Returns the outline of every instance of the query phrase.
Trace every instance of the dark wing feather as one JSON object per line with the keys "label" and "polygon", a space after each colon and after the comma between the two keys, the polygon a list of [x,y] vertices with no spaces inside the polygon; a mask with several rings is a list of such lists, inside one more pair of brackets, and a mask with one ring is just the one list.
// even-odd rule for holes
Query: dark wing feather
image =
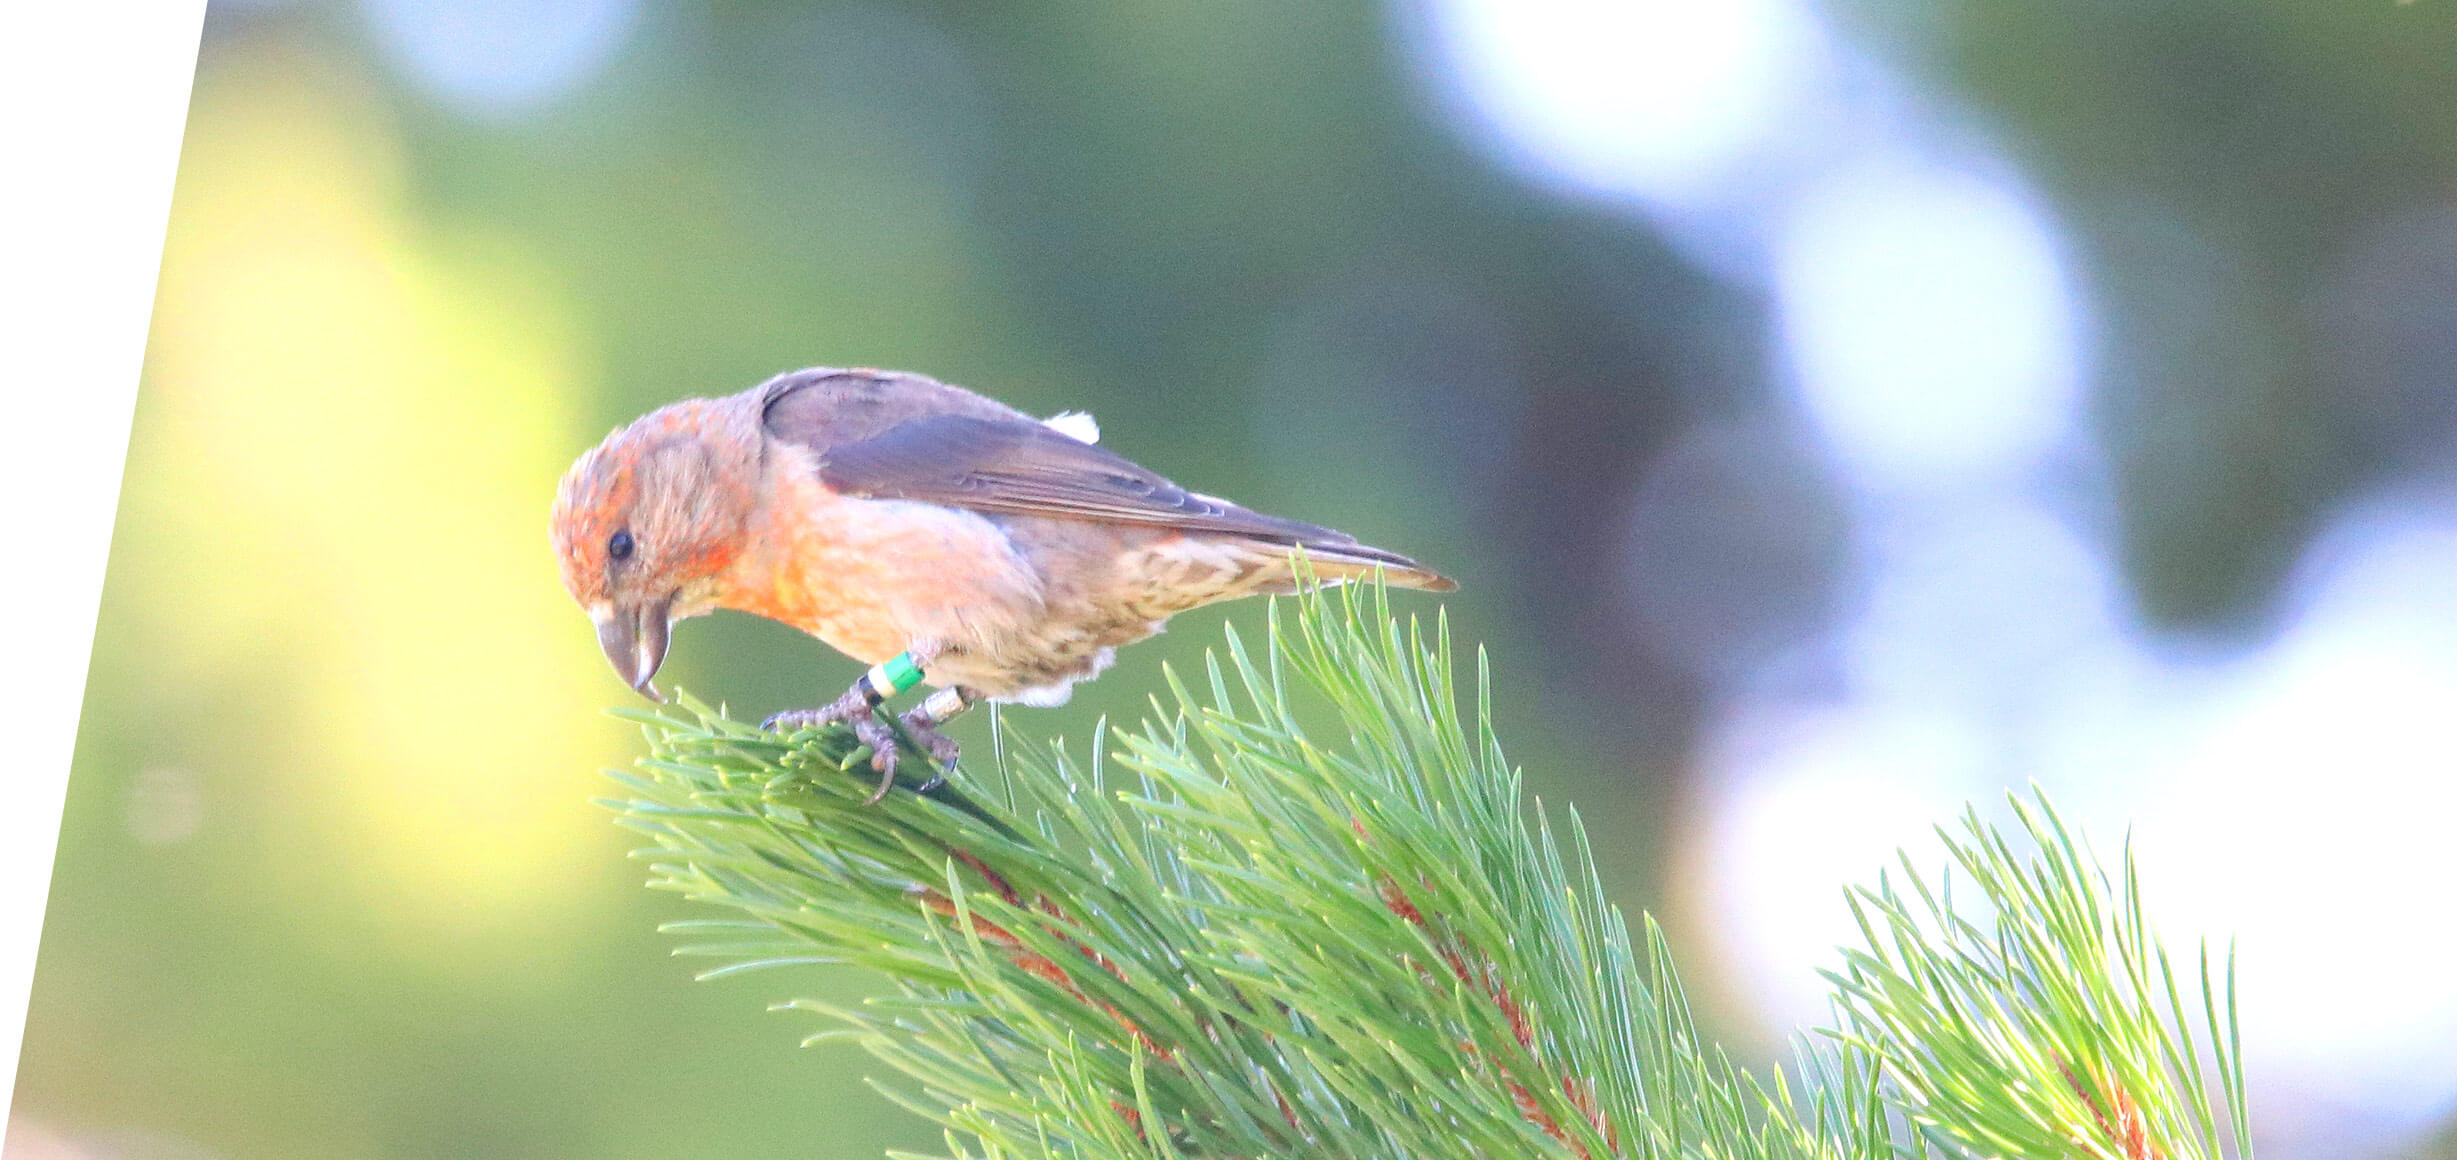
{"label": "dark wing feather", "polygon": [[1194,531],[1233,533],[1292,543],[1348,544],[1354,540],[1329,528],[1260,514],[1227,502],[1195,494],[1113,452],[1077,440],[1033,420],[942,414],[908,420],[874,437],[821,452],[821,478],[835,491],[867,497],[915,500],[992,513],[1116,521]]}
{"label": "dark wing feather", "polygon": [[1113,452],[1075,439],[989,399],[920,376],[875,372],[825,372],[784,377],[765,388],[763,420],[771,435],[814,452],[824,482],[834,491],[869,498],[914,500],[990,513],[1111,521],[1184,530],[1240,534],[1284,543],[1354,546],[1354,539],[1331,528],[1266,515],[1191,492]]}

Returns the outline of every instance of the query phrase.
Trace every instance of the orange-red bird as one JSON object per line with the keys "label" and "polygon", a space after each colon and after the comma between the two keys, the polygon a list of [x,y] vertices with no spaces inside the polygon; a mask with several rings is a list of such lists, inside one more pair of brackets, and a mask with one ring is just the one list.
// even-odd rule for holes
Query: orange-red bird
{"label": "orange-red bird", "polygon": [[1456,584],[1409,559],[1326,527],[1275,517],[1188,490],[1096,444],[1097,429],[1080,413],[1040,421],[980,395],[912,373],[816,368],[783,374],[736,396],[681,401],[642,417],[581,456],[561,482],[553,513],[553,537],[566,587],[596,623],[600,644],[621,679],[652,699],[672,622],[727,607],[785,622],[876,668],[830,705],[771,716],[771,728],[847,721],[873,752],[882,795],[894,781],[894,734],[873,709],[920,679],[941,689],[901,719],[916,742],[941,763],[953,764],[957,748],[935,728],[980,699],[1052,706],[1111,663],[1116,648],[1154,635],[1171,615],[1222,599],[1295,589],[1294,551],[1301,548],[1316,578],[1336,582],[1380,571],[1396,585],[1448,592]]}

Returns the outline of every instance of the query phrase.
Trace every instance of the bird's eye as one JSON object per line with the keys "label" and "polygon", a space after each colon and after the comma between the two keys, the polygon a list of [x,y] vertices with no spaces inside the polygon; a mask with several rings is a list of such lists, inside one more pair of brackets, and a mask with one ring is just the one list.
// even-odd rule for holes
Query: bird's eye
{"label": "bird's eye", "polygon": [[606,548],[608,555],[612,560],[621,561],[630,557],[634,549],[633,537],[628,530],[618,530],[608,540]]}

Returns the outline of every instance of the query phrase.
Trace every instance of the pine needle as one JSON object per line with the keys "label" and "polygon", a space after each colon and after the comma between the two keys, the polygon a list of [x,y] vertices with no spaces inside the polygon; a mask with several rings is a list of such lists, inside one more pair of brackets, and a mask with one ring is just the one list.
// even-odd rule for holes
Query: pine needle
{"label": "pine needle", "polygon": [[1275,603],[1260,651],[1233,634],[1192,682],[1173,673],[1156,715],[1131,734],[1098,733],[1087,753],[1021,743],[1002,728],[987,774],[957,773],[943,790],[865,805],[866,770],[839,771],[858,743],[842,728],[766,735],[684,695],[660,713],[636,713],[651,751],[619,780],[621,821],[646,837],[651,886],[724,908],[728,919],[672,924],[689,953],[725,960],[704,975],[870,968],[894,989],[853,1009],[800,999],[779,1005],[831,1021],[811,1042],[852,1039],[902,1077],[889,1097],[944,1126],[950,1156],[1123,1160],[1130,1157],[1683,1157],[1779,1160],[2068,1155],[2167,1160],[2248,1155],[2230,956],[2216,991],[2205,952],[2195,987],[2181,987],[2142,915],[2129,859],[2118,890],[2044,800],[2017,808],[2026,852],[1970,815],[1948,846],[1991,914],[1971,920],[1916,874],[1851,895],[1866,938],[1836,975],[1837,1027],[1803,1044],[1789,1072],[1752,1076],[1699,1036],[1659,928],[1604,901],[1583,825],[1528,809],[1496,735],[1482,656],[1465,709],[1454,685],[1447,623],[1395,619],[1379,586]]}

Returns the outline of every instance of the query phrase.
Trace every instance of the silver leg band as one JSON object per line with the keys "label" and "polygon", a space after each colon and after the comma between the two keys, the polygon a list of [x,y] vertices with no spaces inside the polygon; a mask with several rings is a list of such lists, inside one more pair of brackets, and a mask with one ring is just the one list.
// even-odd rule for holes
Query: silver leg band
{"label": "silver leg band", "polygon": [[919,706],[917,712],[920,717],[934,726],[950,720],[967,710],[973,703],[972,699],[966,696],[960,687],[952,686],[932,692]]}

